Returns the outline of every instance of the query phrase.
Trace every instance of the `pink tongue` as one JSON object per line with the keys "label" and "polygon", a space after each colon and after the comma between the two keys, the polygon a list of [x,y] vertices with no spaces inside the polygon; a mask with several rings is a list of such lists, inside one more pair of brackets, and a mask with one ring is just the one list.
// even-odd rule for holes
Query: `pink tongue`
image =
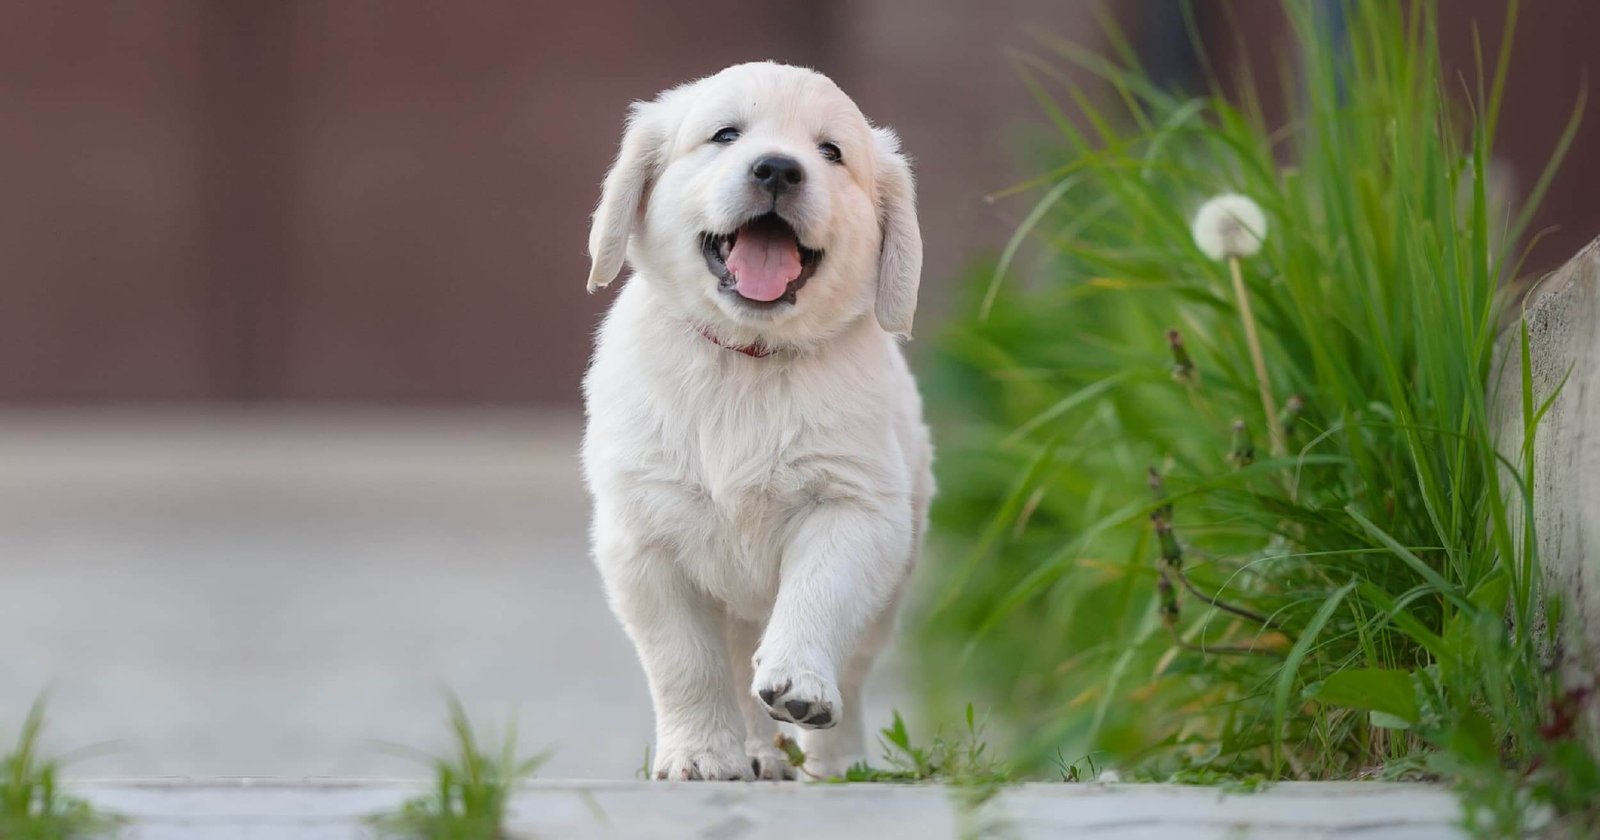
{"label": "pink tongue", "polygon": [[784,228],[758,224],[752,224],[740,231],[725,263],[734,276],[738,293],[748,299],[766,302],[775,301],[786,293],[788,284],[800,275],[801,267],[798,243],[794,236]]}

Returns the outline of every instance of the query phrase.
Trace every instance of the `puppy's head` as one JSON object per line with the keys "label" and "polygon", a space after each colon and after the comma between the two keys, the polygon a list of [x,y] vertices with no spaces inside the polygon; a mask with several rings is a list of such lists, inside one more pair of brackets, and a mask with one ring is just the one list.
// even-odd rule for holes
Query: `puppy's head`
{"label": "puppy's head", "polygon": [[811,70],[770,63],[740,64],[633,106],[618,159],[606,178],[590,236],[590,290],[611,283],[627,260],[680,316],[743,340],[802,346],[820,341],[871,311],[886,332],[909,335],[916,301],[922,254],[911,173],[892,131],[872,127],[849,98],[828,78]]}

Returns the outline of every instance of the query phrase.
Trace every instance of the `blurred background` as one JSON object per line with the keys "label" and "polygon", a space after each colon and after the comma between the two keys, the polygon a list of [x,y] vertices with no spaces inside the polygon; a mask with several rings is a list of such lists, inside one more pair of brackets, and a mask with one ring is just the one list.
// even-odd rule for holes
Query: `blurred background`
{"label": "blurred background", "polygon": [[[1280,18],[1262,3],[1194,3],[1190,21],[1173,0],[819,0],[380,2],[376,0],[0,0],[0,727],[15,724],[34,695],[48,687],[56,743],[118,742],[116,750],[75,770],[82,775],[364,775],[407,771],[372,745],[375,738],[424,746],[443,737],[442,685],[492,716],[520,715],[525,741],[559,748],[546,775],[628,777],[640,764],[651,727],[643,680],[585,558],[586,506],[577,473],[579,383],[594,326],[611,296],[584,294],[586,224],[630,101],[739,61],[767,58],[818,67],[839,82],[874,121],[897,128],[916,165],[927,254],[917,354],[937,341],[940,315],[967,305],[962,278],[1003,246],[1031,200],[985,198],[1043,169],[1051,141],[1046,118],[1012,68],[1013,51],[1035,51],[1045,33],[1103,50],[1099,16],[1115,17],[1153,76],[1173,86],[1203,87],[1199,42],[1224,81],[1247,69],[1270,87],[1295,85]],[[1506,191],[1524,188],[1537,174],[1579,97],[1600,9],[1585,0],[1546,0],[1522,16],[1499,147]],[[1598,113],[1589,116],[1547,200],[1526,274],[1551,269],[1600,230]],[[1502,2],[1454,0],[1443,11],[1444,52],[1470,69],[1475,20],[1485,44],[1499,43]],[[888,661],[875,679],[874,722],[895,704],[915,713]]]}

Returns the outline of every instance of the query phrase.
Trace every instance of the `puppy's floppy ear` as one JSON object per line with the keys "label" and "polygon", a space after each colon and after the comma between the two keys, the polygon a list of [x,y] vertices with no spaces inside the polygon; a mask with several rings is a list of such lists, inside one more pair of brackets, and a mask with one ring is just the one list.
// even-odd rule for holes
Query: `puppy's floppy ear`
{"label": "puppy's floppy ear", "polygon": [[636,102],[631,106],[618,157],[605,178],[601,198],[593,217],[588,246],[592,264],[587,286],[590,292],[609,284],[618,276],[624,264],[630,234],[640,214],[651,183],[663,163],[666,144],[665,130],[657,113],[658,103]]}
{"label": "puppy's floppy ear", "polygon": [[899,151],[899,140],[893,132],[884,128],[873,128],[876,151],[878,210],[882,237],[876,295],[876,317],[885,332],[906,336],[910,336],[917,299],[923,255],[922,242],[915,206],[915,193],[913,177],[907,160]]}

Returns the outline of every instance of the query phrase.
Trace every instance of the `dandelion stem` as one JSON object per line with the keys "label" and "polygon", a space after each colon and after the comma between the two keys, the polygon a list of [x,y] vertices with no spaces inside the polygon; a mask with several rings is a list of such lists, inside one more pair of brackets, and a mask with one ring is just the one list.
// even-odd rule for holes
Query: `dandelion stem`
{"label": "dandelion stem", "polygon": [[1228,260],[1234,289],[1262,403],[1264,421],[1268,427],[1271,450],[1274,457],[1283,457],[1287,451],[1282,428],[1277,421],[1277,402],[1273,396],[1263,353],[1249,296],[1243,280],[1240,259],[1236,256],[1230,256]]}

